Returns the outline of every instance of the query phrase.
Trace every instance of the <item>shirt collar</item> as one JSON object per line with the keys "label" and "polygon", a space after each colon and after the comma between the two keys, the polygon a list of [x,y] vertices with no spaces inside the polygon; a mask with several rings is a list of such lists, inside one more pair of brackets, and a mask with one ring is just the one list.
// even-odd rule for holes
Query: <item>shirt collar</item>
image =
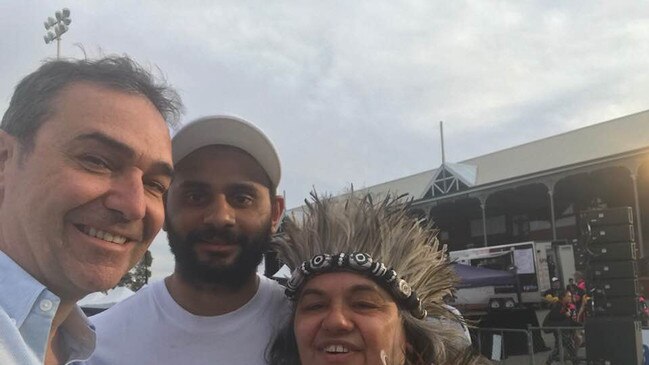
{"label": "shirt collar", "polygon": [[[45,286],[34,278],[3,252],[0,250],[0,270],[3,274],[0,278],[0,305],[6,312],[8,316],[16,321],[16,327],[20,328],[31,311],[40,295],[44,292],[50,293],[54,296]],[[76,306],[61,325],[64,335],[64,339],[69,351],[70,359],[85,360],[91,355],[95,348],[96,336],[94,329],[80,307]]]}
{"label": "shirt collar", "polygon": [[3,274],[0,278],[0,305],[12,319],[15,319],[17,328],[21,326],[40,295],[46,288],[4,253],[0,250],[0,270]]}

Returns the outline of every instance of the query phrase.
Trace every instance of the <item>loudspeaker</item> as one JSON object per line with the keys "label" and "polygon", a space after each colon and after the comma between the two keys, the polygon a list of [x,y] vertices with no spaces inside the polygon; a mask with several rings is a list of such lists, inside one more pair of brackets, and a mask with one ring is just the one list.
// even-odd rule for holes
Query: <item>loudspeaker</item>
{"label": "loudspeaker", "polygon": [[592,227],[607,225],[628,225],[633,224],[633,215],[631,207],[621,207],[619,208],[613,208],[601,210],[596,210],[582,211],[580,214],[580,221],[582,226],[588,224]]}
{"label": "loudspeaker", "polygon": [[636,279],[611,279],[609,280],[597,280],[592,282],[592,290],[595,295],[604,295],[609,297],[616,296],[640,296],[640,290],[639,281]]}
{"label": "loudspeaker", "polygon": [[587,265],[590,259],[590,255],[585,249],[584,245],[578,243],[578,239],[577,242],[573,244],[573,251],[575,259],[575,266],[576,270],[584,272],[587,270]]}
{"label": "loudspeaker", "polygon": [[634,233],[633,225],[616,225],[614,226],[608,226],[592,227],[589,237],[590,239],[590,243],[596,244],[601,243],[626,242],[630,242],[635,240]]}
{"label": "loudspeaker", "polygon": [[642,339],[640,322],[627,317],[596,317],[594,318],[588,318],[585,324],[586,338],[586,353],[588,364],[632,365],[640,365],[643,360],[642,351]]}
{"label": "loudspeaker", "polygon": [[588,249],[592,255],[589,259],[593,262],[606,261],[636,260],[636,247],[635,242],[624,242],[622,243],[612,243],[600,245],[589,245]]}
{"label": "loudspeaker", "polygon": [[637,278],[638,275],[637,270],[637,266],[635,261],[618,261],[614,262],[594,262],[590,264],[589,272],[593,279],[605,279],[628,278]]}
{"label": "loudspeaker", "polygon": [[623,297],[594,296],[593,301],[593,312],[596,317],[605,316],[623,316],[636,317],[640,312],[640,305],[637,297],[633,296]]}

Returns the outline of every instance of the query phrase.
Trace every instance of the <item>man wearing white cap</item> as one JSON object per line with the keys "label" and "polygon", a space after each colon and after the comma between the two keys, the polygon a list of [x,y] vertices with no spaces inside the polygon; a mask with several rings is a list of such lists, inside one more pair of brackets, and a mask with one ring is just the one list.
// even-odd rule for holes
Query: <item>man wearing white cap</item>
{"label": "man wearing white cap", "polygon": [[283,197],[275,195],[281,172],[278,156],[271,142],[257,127],[242,119],[225,116],[201,118],[189,124],[177,133],[172,142],[175,175],[167,194],[165,227],[176,262],[174,273],[162,281],[151,284],[120,304],[93,318],[97,331],[98,348],[88,364],[247,364],[265,364],[265,351],[270,338],[288,311],[282,287],[255,272],[271,236],[277,228],[284,208]]}

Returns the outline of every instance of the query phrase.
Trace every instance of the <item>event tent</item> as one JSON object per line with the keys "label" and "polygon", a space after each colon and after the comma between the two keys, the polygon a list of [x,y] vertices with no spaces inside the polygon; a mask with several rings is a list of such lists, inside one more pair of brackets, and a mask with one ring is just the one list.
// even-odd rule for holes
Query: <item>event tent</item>
{"label": "event tent", "polygon": [[516,284],[516,278],[514,274],[510,272],[477,267],[473,266],[456,263],[453,263],[452,266],[461,281],[457,284],[456,288],[469,288],[487,286],[491,286],[512,285]]}

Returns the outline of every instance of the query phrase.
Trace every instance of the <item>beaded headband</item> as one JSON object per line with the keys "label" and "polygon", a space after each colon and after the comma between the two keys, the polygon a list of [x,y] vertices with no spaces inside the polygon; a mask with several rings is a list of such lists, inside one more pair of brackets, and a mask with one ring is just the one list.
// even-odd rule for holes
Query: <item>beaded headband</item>
{"label": "beaded headband", "polygon": [[340,271],[354,272],[369,278],[388,291],[400,308],[416,318],[424,318],[427,314],[444,316],[448,311],[441,306],[443,296],[451,293],[456,277],[448,261],[445,246],[440,245],[431,222],[421,220],[409,212],[407,203],[399,197],[386,196],[375,199],[369,194],[358,195],[353,192],[345,196],[338,198],[320,197],[314,193],[303,209],[285,217],[282,227],[283,232],[270,241],[271,247],[277,254],[280,261],[292,270],[292,276],[287,284],[286,295],[294,301],[307,280],[321,273]]}
{"label": "beaded headband", "polygon": [[401,307],[409,311],[415,318],[422,319],[427,316],[427,312],[422,306],[421,301],[415,292],[406,281],[399,277],[395,271],[391,268],[387,268],[383,263],[373,260],[370,255],[363,253],[340,253],[335,255],[323,254],[316,255],[310,260],[304,261],[299,267],[294,270],[290,279],[287,284],[285,292],[290,299],[295,300],[299,291],[309,276],[327,272],[342,271],[349,271],[361,273],[375,280],[383,287],[387,289]]}

